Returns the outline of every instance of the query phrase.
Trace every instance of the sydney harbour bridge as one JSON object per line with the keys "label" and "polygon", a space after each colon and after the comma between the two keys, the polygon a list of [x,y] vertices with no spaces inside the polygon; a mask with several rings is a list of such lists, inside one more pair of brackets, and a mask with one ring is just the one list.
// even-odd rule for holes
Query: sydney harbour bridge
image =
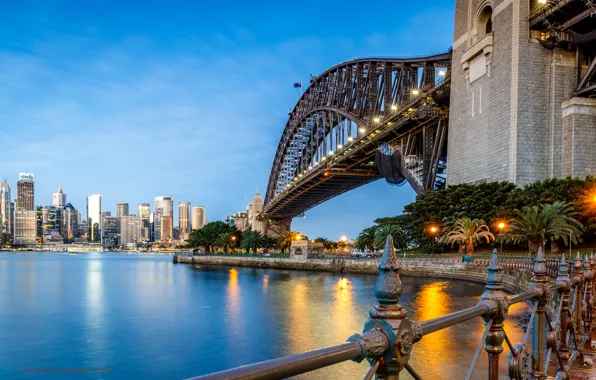
{"label": "sydney harbour bridge", "polygon": [[[419,194],[442,189],[446,186],[450,119],[450,99],[454,92],[469,89],[470,81],[458,84],[452,76],[452,68],[460,70],[465,57],[480,44],[480,54],[491,58],[493,38],[497,41],[499,30],[493,35],[493,21],[481,13],[473,26],[491,38],[489,45],[481,35],[469,39],[469,49],[456,59],[452,50],[440,54],[410,58],[364,58],[341,63],[312,78],[309,86],[290,113],[273,161],[262,215],[273,225],[289,225],[290,220],[322,202],[367,183],[383,178],[390,183],[399,185],[406,182]],[[576,56],[573,96],[587,99],[596,98],[596,5],[591,0],[563,0],[553,1],[531,0],[530,18],[525,20],[527,30],[546,52],[562,50]],[[497,12],[490,5],[481,12]]]}

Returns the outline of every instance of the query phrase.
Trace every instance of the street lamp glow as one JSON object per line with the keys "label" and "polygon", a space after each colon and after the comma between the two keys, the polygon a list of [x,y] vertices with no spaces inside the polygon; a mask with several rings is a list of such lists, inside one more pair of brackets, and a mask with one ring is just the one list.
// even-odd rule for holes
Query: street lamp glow
{"label": "street lamp glow", "polygon": [[547,2],[547,0],[539,0],[537,1],[541,4],[546,4]]}
{"label": "street lamp glow", "polygon": [[438,230],[438,228],[434,226],[433,225],[430,229],[431,233],[435,234]]}
{"label": "street lamp glow", "polygon": [[297,235],[296,233],[295,240],[301,240],[302,237],[300,233],[298,233]]}
{"label": "street lamp glow", "polygon": [[380,122],[380,118],[378,117],[376,117],[372,120],[375,120],[373,121],[377,123]]}
{"label": "street lamp glow", "polygon": [[396,109],[397,111],[397,107],[394,103],[391,107],[391,109],[395,111]]}
{"label": "street lamp glow", "polygon": [[418,89],[413,89],[411,93],[413,94],[411,95],[418,96],[420,92],[419,91]]}
{"label": "street lamp glow", "polygon": [[498,223],[498,227],[500,230],[504,229],[505,225],[503,222],[499,222],[501,223]]}
{"label": "street lamp glow", "polygon": [[442,77],[446,76],[446,71],[444,70],[440,70],[438,73],[438,75]]}
{"label": "street lamp glow", "polygon": [[344,242],[347,241],[347,237],[344,235],[343,235],[340,237],[340,241]]}

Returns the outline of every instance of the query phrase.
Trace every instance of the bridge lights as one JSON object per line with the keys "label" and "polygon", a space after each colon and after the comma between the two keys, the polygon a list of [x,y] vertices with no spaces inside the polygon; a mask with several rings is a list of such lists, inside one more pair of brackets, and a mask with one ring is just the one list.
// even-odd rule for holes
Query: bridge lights
{"label": "bridge lights", "polygon": [[310,165],[309,164],[308,170],[311,170],[313,167]]}
{"label": "bridge lights", "polygon": [[440,70],[438,73],[438,75],[442,77],[446,76],[446,71],[444,70]]}
{"label": "bridge lights", "polygon": [[367,131],[366,130],[365,128],[359,128],[359,132],[363,134]]}
{"label": "bridge lights", "polygon": [[353,141],[353,137],[351,136],[348,137],[348,142],[352,142]]}
{"label": "bridge lights", "polygon": [[414,89],[411,91],[412,95],[417,96],[421,93],[419,91],[418,89]]}
{"label": "bridge lights", "polygon": [[324,155],[322,158],[322,161],[325,161],[326,159],[326,158]]}
{"label": "bridge lights", "polygon": [[331,149],[328,153],[329,156],[332,156],[334,153]]}
{"label": "bridge lights", "polygon": [[547,0],[538,0],[538,3],[542,4],[546,4],[547,2]]}
{"label": "bridge lights", "polygon": [[344,148],[343,147],[343,145],[342,144],[338,144],[337,148],[340,149]]}
{"label": "bridge lights", "polygon": [[378,117],[376,117],[372,120],[376,123],[380,122],[380,118]]}

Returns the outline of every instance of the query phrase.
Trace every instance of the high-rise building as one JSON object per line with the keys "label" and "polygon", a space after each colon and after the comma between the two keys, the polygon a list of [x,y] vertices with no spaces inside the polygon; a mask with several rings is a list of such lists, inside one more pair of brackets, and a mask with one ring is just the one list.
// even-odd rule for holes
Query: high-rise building
{"label": "high-rise building", "polygon": [[187,235],[191,232],[191,206],[190,202],[179,202],[179,233],[183,241]]}
{"label": "high-rise building", "polygon": [[[153,222],[154,241],[163,240],[161,229],[161,225],[162,217],[166,216],[173,217],[173,197],[169,196],[158,196],[154,198],[154,208],[157,215]],[[171,238],[171,233],[169,234],[170,238]]]}
{"label": "high-rise building", "polygon": [[15,209],[14,224],[14,245],[35,245],[37,242],[36,235],[36,212],[34,206],[34,175],[30,173],[19,173],[19,179],[17,182],[17,197]]}
{"label": "high-rise building", "polygon": [[102,244],[107,247],[115,247],[119,245],[119,233],[118,218],[111,216],[103,216],[103,240]]}
{"label": "high-rise building", "polygon": [[141,238],[141,219],[135,215],[127,215],[120,218],[120,245],[124,246],[128,244],[133,244],[139,242]]}
{"label": "high-rise building", "polygon": [[102,244],[103,232],[102,202],[102,198],[101,194],[92,194],[87,197],[87,240],[90,242]]}
{"label": "high-rise building", "polygon": [[141,239],[145,241],[149,241],[152,239],[151,228],[151,218],[150,203],[138,203],[138,217],[140,218],[141,226]]}
{"label": "high-rise building", "polygon": [[163,216],[162,215],[161,220],[160,240],[169,240],[173,238],[173,220],[172,216]]}
{"label": "high-rise building", "polygon": [[263,206],[263,202],[261,197],[259,193],[256,193],[253,200],[251,214],[251,230],[256,231],[263,233],[264,232],[263,223],[259,218],[259,214],[262,212]]}
{"label": "high-rise building", "polygon": [[59,187],[56,192],[53,193],[53,201],[52,205],[55,207],[64,207],[66,204],[66,194],[62,192],[64,191]]}
{"label": "high-rise building", "polygon": [[64,239],[61,234],[62,221],[61,223],[63,208],[51,206],[38,206],[36,211],[37,231],[37,236],[43,244],[52,243],[62,243]]}
{"label": "high-rise building", "polygon": [[75,238],[79,237],[79,212],[68,202],[64,207],[62,218],[62,228],[61,228],[63,239],[64,237],[65,242],[70,242]]}
{"label": "high-rise building", "polygon": [[201,206],[196,206],[192,208],[192,230],[197,230],[203,227],[206,223],[205,211],[205,207]]}
{"label": "high-rise building", "polygon": [[129,215],[129,204],[127,203],[117,203],[116,208],[116,213],[118,218]]}
{"label": "high-rise building", "polygon": [[11,200],[10,187],[5,179],[0,185],[0,235],[4,233],[6,235],[12,235],[13,223],[11,216]]}
{"label": "high-rise building", "polygon": [[109,211],[104,211],[100,213],[102,214],[101,215],[105,217],[108,216],[108,217],[111,216],[111,212]]}

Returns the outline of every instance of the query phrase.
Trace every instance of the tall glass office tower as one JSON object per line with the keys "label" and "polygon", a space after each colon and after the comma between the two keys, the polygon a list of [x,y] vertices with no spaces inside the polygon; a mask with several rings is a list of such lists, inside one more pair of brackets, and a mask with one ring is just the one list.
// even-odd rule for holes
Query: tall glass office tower
{"label": "tall glass office tower", "polygon": [[92,194],[87,197],[87,239],[89,242],[98,243],[102,244],[103,229],[102,208],[102,198],[101,194]]}
{"label": "tall glass office tower", "polygon": [[17,197],[14,216],[14,245],[35,245],[37,242],[37,233],[36,212],[34,206],[34,175],[30,173],[19,173],[19,179],[17,182]]}

